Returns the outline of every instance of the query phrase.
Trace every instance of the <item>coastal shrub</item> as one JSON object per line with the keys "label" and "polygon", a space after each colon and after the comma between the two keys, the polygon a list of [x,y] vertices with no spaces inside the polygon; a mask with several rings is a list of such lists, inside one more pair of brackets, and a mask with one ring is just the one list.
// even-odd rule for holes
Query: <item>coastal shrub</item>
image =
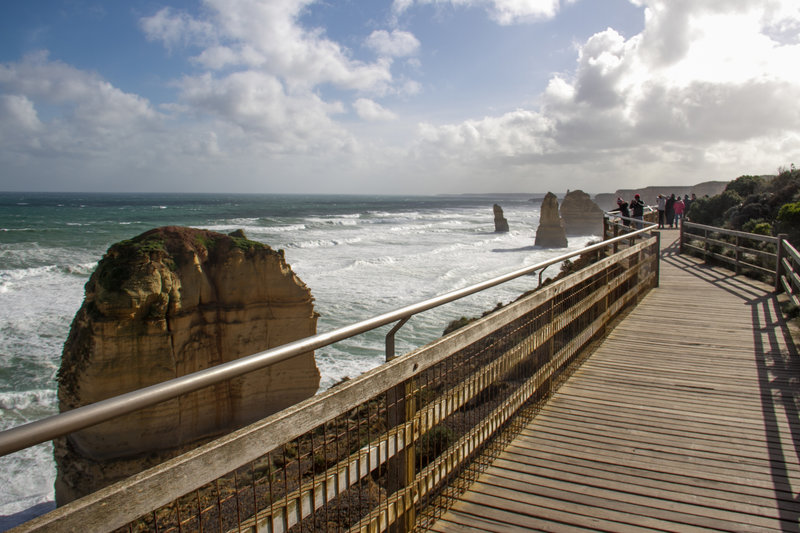
{"label": "coastal shrub", "polygon": [[786,203],[779,210],[776,222],[778,232],[787,234],[790,242],[795,246],[800,244],[800,202]]}
{"label": "coastal shrub", "polygon": [[725,191],[731,191],[737,193],[740,197],[745,198],[759,192],[764,186],[765,180],[759,176],[744,175],[732,181],[726,186]]}
{"label": "coastal shrub", "polygon": [[768,236],[772,235],[772,225],[767,221],[763,219],[751,219],[744,223],[741,227],[742,231],[755,234]]}
{"label": "coastal shrub", "polygon": [[699,198],[692,203],[688,215],[691,221],[701,224],[722,227],[726,221],[725,215],[733,208],[741,204],[742,200],[741,196],[734,191],[725,190],[722,194],[711,197],[707,197]]}

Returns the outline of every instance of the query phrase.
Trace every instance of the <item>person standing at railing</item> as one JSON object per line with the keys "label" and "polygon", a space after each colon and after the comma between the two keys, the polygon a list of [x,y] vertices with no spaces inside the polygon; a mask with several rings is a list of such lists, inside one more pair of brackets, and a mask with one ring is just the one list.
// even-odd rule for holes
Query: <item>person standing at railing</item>
{"label": "person standing at railing", "polygon": [[674,211],[674,204],[676,200],[675,194],[671,194],[669,198],[666,199],[665,205],[666,217],[666,222],[669,224],[670,230],[673,226],[675,216]]}
{"label": "person standing at railing", "polygon": [[657,199],[658,221],[658,228],[663,230],[665,223],[665,214],[666,198],[662,195],[658,193]]}
{"label": "person standing at railing", "polygon": [[628,203],[624,201],[622,197],[618,197],[617,202],[618,208],[620,215],[623,219],[622,221],[624,226],[630,226],[630,212]]}
{"label": "person standing at railing", "polygon": [[639,194],[635,194],[634,199],[630,202],[630,207],[632,211],[632,218],[637,219],[636,226],[637,230],[643,228],[643,219],[645,203],[641,199]]}
{"label": "person standing at railing", "polygon": [[679,195],[676,199],[674,206],[674,214],[675,212],[674,219],[675,226],[677,229],[680,225],[680,221],[683,217],[685,210],[685,204],[683,200],[682,200]]}

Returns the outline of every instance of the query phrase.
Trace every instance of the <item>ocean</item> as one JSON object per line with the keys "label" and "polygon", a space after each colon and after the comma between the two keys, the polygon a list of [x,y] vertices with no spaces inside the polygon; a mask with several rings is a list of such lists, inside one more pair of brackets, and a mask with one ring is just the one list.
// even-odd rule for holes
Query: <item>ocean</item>
{"label": "ocean", "polygon": [[[446,196],[429,197],[393,196],[0,193],[0,431],[57,413],[56,380],[62,348],[72,320],[83,300],[83,286],[109,245],[163,225],[183,225],[225,232],[241,229],[251,239],[285,250],[285,258],[295,273],[310,287],[319,316],[318,332],[324,332],[563,254],[565,250],[544,250],[533,246],[539,219],[539,204],[526,195]],[[0,531],[52,508],[55,469],[49,442],[0,459]],[[477,316],[501,302],[505,304],[536,285],[538,278],[533,275],[411,319],[396,336],[398,355],[437,338],[449,322],[462,316]],[[324,389],[345,377],[353,377],[383,362],[387,327],[316,351]],[[494,233],[492,204],[501,204],[512,231],[502,234]],[[582,249],[593,237],[570,238],[569,250]]]}

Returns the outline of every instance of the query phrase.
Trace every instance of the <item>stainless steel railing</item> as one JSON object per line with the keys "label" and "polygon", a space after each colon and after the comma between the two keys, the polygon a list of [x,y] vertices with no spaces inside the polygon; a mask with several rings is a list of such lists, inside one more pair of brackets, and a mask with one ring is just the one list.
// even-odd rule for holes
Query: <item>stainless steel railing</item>
{"label": "stainless steel railing", "polygon": [[280,532],[330,530],[358,532],[405,531],[431,523],[458,495],[523,424],[525,420],[581,360],[585,347],[600,337],[612,321],[658,283],[659,238],[645,231],[604,242],[490,281],[384,315],[377,322],[387,324],[399,316],[401,320],[431,305],[517,275],[531,274],[544,266],[579,255],[583,267],[437,340],[271,416],[66,505],[19,527],[18,532],[101,531],[221,531],[257,531]]}
{"label": "stainless steel railing", "polygon": [[[364,320],[329,332],[323,333],[200,371],[81,407],[43,419],[0,432],[0,457],[106,421],[230,379],[271,365],[303,353],[318,349],[395,322],[400,326],[412,316],[427,311],[546,268],[589,251],[598,250],[643,233],[649,230],[650,225],[641,230],[533,265],[492,279]],[[398,328],[394,328],[387,337],[387,349],[393,353],[393,337]],[[394,354],[387,353],[388,359]]]}

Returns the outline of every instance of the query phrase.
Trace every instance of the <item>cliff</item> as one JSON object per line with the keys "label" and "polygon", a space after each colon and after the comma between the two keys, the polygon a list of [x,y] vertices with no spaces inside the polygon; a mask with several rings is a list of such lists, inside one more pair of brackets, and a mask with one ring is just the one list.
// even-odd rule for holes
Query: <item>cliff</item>
{"label": "cliff", "polygon": [[559,215],[558,201],[556,196],[549,191],[542,201],[540,216],[540,222],[536,234],[535,245],[547,248],[559,248],[568,246],[564,226]]}
{"label": "cliff", "polygon": [[634,194],[639,194],[644,202],[649,205],[655,205],[658,194],[666,195],[667,197],[672,194],[680,195],[682,196],[695,194],[699,198],[706,195],[713,196],[721,193],[729,182],[715,181],[710,181],[688,186],[674,186],[670,185],[654,186],[650,186],[639,189],[621,189],[616,191],[612,194],[608,193],[599,194],[595,196],[594,200],[603,210],[612,210],[617,208],[616,201],[617,197],[621,197],[629,202],[633,198]]}
{"label": "cliff", "polygon": [[575,190],[568,192],[562,201],[560,209],[560,215],[563,221],[567,236],[586,235],[602,235],[603,229],[603,210],[594,202],[588,194],[580,190]]}
{"label": "cliff", "polygon": [[[64,411],[204,369],[314,334],[317,319],[310,291],[284,261],[283,252],[245,238],[241,231],[229,235],[182,227],[163,227],[111,246],[85,286],[85,299],[74,319],[64,349],[58,379],[59,408]],[[319,383],[319,374],[312,352],[254,373],[210,387],[53,441],[57,465],[56,498],[60,505],[165,460],[210,439],[253,422],[316,393]]]}

